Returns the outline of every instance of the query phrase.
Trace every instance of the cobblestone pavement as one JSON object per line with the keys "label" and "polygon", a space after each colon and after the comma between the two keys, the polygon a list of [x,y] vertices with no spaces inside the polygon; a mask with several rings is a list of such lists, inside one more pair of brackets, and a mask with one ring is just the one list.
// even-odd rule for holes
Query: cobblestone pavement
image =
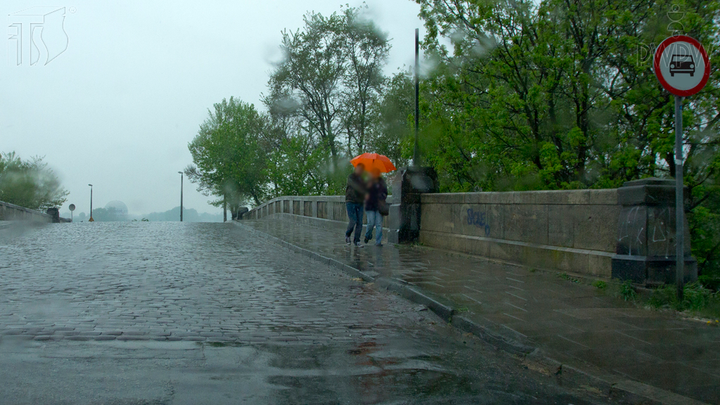
{"label": "cobblestone pavement", "polygon": [[49,226],[27,232],[21,237],[0,246],[0,330],[3,335],[21,335],[38,340],[151,340],[274,342],[288,342],[307,339],[317,342],[332,340],[347,341],[369,338],[379,334],[391,334],[408,322],[407,316],[396,310],[399,298],[367,292],[359,283],[350,284],[342,273],[335,271],[318,271],[315,264],[280,247],[250,238],[230,224],[190,224],[184,226],[168,223],[83,223],[64,226]]}
{"label": "cobblestone pavement", "polygon": [[241,221],[238,226],[248,226],[374,275],[398,279],[454,304],[463,316],[483,325],[488,325],[504,335],[542,349],[554,359],[610,381],[641,386],[637,391],[652,387],[658,398],[670,398],[676,394],[695,399],[710,403],[720,403],[720,375],[717,365],[720,360],[720,328],[711,324],[682,318],[674,314],[640,308],[565,274],[553,274],[472,256],[415,246],[389,244],[380,248],[371,245],[361,249],[345,246],[343,238],[344,224],[325,223],[324,227],[300,223],[305,219],[283,214],[256,221]]}
{"label": "cobblestone pavement", "polygon": [[556,385],[552,377],[528,370],[528,366],[468,336],[461,335],[430,312],[390,293],[377,291],[333,269],[255,237],[234,224],[142,223],[57,224],[19,228],[6,226],[0,233],[0,386],[2,403],[85,403],[152,404],[213,403],[595,403],[605,401],[591,392],[569,391]]}

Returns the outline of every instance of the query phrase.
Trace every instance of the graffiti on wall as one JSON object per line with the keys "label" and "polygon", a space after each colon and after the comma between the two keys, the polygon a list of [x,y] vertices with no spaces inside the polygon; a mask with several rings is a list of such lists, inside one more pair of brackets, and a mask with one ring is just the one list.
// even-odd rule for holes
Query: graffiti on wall
{"label": "graffiti on wall", "polygon": [[634,207],[621,214],[620,231],[618,241],[618,253],[632,256],[635,249],[635,255],[642,255],[644,248],[644,222],[645,212],[640,212],[640,207]]}
{"label": "graffiti on wall", "polygon": [[488,220],[486,212],[480,211],[476,211],[471,208],[467,210],[467,225],[473,225],[478,228],[484,229],[485,235],[489,237],[491,228]]}

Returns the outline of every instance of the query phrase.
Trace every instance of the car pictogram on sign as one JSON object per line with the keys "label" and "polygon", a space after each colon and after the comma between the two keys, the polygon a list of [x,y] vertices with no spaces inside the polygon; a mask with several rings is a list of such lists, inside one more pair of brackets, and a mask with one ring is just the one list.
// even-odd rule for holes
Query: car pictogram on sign
{"label": "car pictogram on sign", "polygon": [[696,40],[690,37],[682,35],[677,35],[665,39],[656,49],[653,60],[653,70],[663,88],[672,94],[679,97],[688,97],[697,93],[705,86],[709,79],[711,71],[710,61],[707,53],[701,44]]}
{"label": "car pictogram on sign", "polygon": [[675,54],[671,56],[670,67],[669,71],[670,71],[672,77],[674,77],[676,73],[683,73],[688,74],[693,78],[695,71],[695,66],[694,61],[692,55],[681,55]]}

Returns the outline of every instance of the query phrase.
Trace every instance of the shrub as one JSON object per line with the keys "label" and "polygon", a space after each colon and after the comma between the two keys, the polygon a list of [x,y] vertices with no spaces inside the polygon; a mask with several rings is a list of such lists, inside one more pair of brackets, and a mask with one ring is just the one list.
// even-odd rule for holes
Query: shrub
{"label": "shrub", "polygon": [[620,292],[619,290],[620,297],[626,301],[632,301],[636,299],[637,294],[630,280],[625,280],[620,286]]}
{"label": "shrub", "polygon": [[707,316],[716,317],[720,316],[720,293],[715,293],[698,282],[685,284],[683,292],[683,300],[679,301],[677,295],[677,288],[673,285],[665,285],[658,288],[653,291],[648,302],[652,306],[656,308],[668,308],[680,311],[692,311]]}

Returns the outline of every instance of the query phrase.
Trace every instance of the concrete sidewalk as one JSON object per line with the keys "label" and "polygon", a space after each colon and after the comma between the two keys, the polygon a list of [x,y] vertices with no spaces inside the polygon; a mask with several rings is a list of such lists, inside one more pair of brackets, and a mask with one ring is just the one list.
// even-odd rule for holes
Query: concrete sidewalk
{"label": "concrete sidewalk", "polygon": [[545,359],[543,372],[570,377],[588,375],[591,380],[605,382],[612,389],[636,395],[634,402],[647,403],[696,403],[689,398],[708,403],[720,403],[720,328],[696,321],[683,319],[676,315],[638,308],[591,286],[566,280],[553,274],[470,256],[416,246],[387,244],[383,247],[367,246],[361,249],[345,245],[342,231],[335,223],[319,226],[296,222],[291,215],[281,214],[255,221],[242,221],[240,225],[250,227],[330,260],[355,268],[376,279],[378,284],[387,280],[412,286],[453,310],[452,323],[477,334],[487,333],[486,340],[499,343],[500,348],[516,353],[528,353],[537,348],[529,358],[541,357]]}

